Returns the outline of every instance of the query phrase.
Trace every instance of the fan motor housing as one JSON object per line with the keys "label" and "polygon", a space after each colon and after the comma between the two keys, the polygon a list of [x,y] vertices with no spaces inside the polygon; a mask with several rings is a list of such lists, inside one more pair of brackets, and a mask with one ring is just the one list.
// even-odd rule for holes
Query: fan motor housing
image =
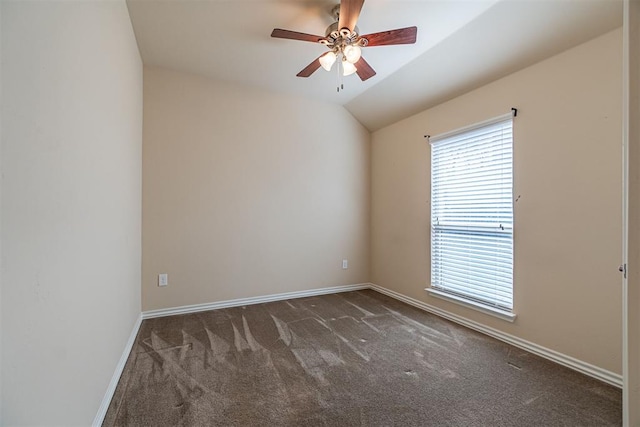
{"label": "fan motor housing", "polygon": [[367,40],[360,37],[359,34],[359,29],[356,25],[353,32],[346,28],[339,30],[339,22],[335,22],[326,28],[324,39],[320,40],[321,43],[331,47],[343,45],[341,46],[353,45],[366,46]]}

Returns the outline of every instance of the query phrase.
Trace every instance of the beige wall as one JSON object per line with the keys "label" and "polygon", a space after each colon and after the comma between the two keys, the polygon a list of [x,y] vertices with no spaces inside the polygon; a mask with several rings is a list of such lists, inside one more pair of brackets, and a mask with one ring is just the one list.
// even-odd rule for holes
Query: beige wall
{"label": "beige wall", "polygon": [[[147,310],[365,282],[369,280],[369,134],[343,107],[221,83],[192,75],[145,66],[144,78],[143,207],[143,310]],[[169,286],[160,288],[157,284],[158,273],[169,273]],[[349,269],[341,269],[342,259],[349,259]]]}
{"label": "beige wall", "polygon": [[625,1],[624,46],[624,87],[625,91],[624,106],[624,137],[626,149],[627,174],[626,203],[627,225],[626,234],[627,252],[626,257],[628,276],[625,292],[626,323],[623,330],[626,335],[623,358],[624,362],[623,423],[629,426],[640,426],[640,360],[640,0]]}
{"label": "beige wall", "polygon": [[2,425],[91,425],[140,311],[142,88],[142,65],[124,1],[36,2],[2,0],[2,132],[1,136],[2,202],[1,218],[2,274]]}
{"label": "beige wall", "polygon": [[[372,139],[372,282],[462,316],[616,373],[621,373],[621,280],[617,268],[621,261],[621,31],[617,30],[540,63],[374,133]],[[427,295],[423,289],[429,285],[430,267],[429,239],[430,153],[424,134],[434,135],[509,112],[511,107],[517,107],[519,112],[514,124],[514,196],[520,199],[514,205],[515,225],[514,308],[517,318],[513,324]]]}

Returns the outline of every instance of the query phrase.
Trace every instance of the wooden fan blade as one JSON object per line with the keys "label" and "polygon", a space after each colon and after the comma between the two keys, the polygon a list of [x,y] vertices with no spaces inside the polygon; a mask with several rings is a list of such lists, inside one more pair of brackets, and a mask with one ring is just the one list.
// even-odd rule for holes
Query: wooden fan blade
{"label": "wooden fan blade", "polygon": [[354,64],[356,68],[356,72],[362,81],[366,81],[368,79],[372,77],[376,74],[375,70],[371,67],[363,57],[362,57]]}
{"label": "wooden fan blade", "polygon": [[355,27],[361,11],[362,7],[364,3],[364,0],[341,0],[339,16],[339,22],[338,29],[347,28],[351,31],[354,31]]}
{"label": "wooden fan blade", "polygon": [[360,36],[368,41],[367,47],[372,46],[394,45],[403,44],[412,44],[416,42],[417,34],[417,27],[416,26],[386,31]]}
{"label": "wooden fan blade", "polygon": [[306,67],[297,74],[298,77],[305,77],[305,78],[310,76],[321,66],[320,61],[319,62],[320,57],[318,57]]}
{"label": "wooden fan blade", "polygon": [[276,28],[271,32],[271,37],[287,39],[295,40],[312,42],[316,43],[326,38],[320,36],[303,33],[287,30]]}

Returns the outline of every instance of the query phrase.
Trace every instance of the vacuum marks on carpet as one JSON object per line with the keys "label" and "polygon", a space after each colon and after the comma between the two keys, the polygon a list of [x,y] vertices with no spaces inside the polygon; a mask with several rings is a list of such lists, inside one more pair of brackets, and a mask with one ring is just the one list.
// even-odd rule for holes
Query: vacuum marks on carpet
{"label": "vacuum marks on carpet", "polygon": [[410,425],[532,425],[619,425],[621,421],[621,398],[619,390],[485,336],[416,309],[372,291],[351,292],[145,320],[117,388],[103,425],[203,426],[216,425],[321,425],[325,426]]}

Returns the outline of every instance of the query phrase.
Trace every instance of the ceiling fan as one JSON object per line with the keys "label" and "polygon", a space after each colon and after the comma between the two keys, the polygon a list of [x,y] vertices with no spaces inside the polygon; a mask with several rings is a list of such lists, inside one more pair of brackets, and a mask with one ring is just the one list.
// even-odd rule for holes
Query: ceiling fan
{"label": "ceiling fan", "polygon": [[325,37],[276,28],[271,32],[271,37],[288,39],[319,43],[325,45],[330,50],[317,58],[297,74],[298,77],[310,77],[320,66],[329,71],[334,63],[339,59],[345,76],[355,73],[364,81],[374,76],[376,72],[361,55],[361,48],[366,47],[405,44],[412,44],[416,42],[417,30],[416,26],[369,34],[360,36],[356,24],[365,0],[341,0],[340,4],[336,5],[332,11],[332,15],[336,18],[336,22],[326,28]]}

